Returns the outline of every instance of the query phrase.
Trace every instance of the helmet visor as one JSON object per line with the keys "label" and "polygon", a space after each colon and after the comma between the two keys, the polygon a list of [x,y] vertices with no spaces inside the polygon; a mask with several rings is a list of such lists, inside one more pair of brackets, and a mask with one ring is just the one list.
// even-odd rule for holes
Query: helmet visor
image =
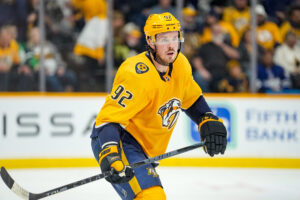
{"label": "helmet visor", "polygon": [[157,34],[155,37],[155,41],[152,41],[156,44],[161,45],[172,44],[177,43],[177,44],[181,42],[184,42],[184,38],[180,36],[183,35],[178,32],[173,31],[175,32],[172,33],[179,33],[177,34],[176,35],[172,34],[173,35],[167,34],[171,32],[169,32]]}

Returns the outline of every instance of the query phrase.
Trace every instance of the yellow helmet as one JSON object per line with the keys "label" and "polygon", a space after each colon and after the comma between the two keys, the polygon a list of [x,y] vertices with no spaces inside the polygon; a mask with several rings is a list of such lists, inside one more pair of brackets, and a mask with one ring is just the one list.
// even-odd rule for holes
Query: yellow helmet
{"label": "yellow helmet", "polygon": [[179,38],[181,42],[183,40],[182,36],[180,23],[171,13],[167,12],[160,14],[151,14],[146,21],[146,23],[144,27],[144,31],[146,36],[146,40],[149,36],[153,43],[154,41],[155,43],[155,35],[159,34],[160,33],[172,31],[178,31],[180,35],[179,34]]}

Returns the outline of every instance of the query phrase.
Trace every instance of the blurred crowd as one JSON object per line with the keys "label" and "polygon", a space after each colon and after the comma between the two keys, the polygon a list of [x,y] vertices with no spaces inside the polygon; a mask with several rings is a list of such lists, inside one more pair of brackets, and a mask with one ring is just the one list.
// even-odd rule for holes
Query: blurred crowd
{"label": "blurred crowd", "polygon": [[[175,17],[180,17],[185,40],[182,50],[192,65],[194,79],[205,92],[248,92],[251,73],[250,59],[253,51],[257,52],[256,77],[256,87],[258,92],[268,93],[275,92],[300,93],[300,0],[259,0],[255,8],[256,20],[256,32],[257,50],[251,44],[251,12],[249,0],[185,0],[182,12],[177,14],[176,1],[168,0],[114,0],[112,25],[108,23],[107,12],[107,2],[103,0],[44,0],[44,9],[45,41],[41,44],[41,31],[39,27],[39,0],[0,0],[0,91],[39,91],[40,61],[43,57],[47,91],[63,92],[82,91],[105,91],[106,51],[108,37],[113,37],[114,44],[113,48],[114,66],[115,71],[125,59],[146,50],[143,29],[147,17],[152,13],[171,12]],[[109,26],[112,26],[114,35],[108,35]]]}

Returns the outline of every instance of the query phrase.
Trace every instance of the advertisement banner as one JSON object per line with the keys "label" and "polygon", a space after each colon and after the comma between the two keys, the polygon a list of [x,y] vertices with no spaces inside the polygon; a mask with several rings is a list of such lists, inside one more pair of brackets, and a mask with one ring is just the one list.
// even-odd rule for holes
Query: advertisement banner
{"label": "advertisement banner", "polygon": [[[56,96],[46,97],[39,96],[35,97],[13,96],[11,97],[0,97],[0,159],[29,158],[92,158],[93,154],[90,145],[90,134],[93,123],[105,100],[105,96],[87,96],[77,97],[73,96],[65,97]],[[300,158],[300,98],[250,98],[206,97],[207,101],[214,113],[223,119],[225,125],[228,131],[228,146],[226,154],[222,157],[274,158]],[[168,151],[180,148],[198,142],[200,138],[197,125],[192,122],[182,111],[169,144]],[[201,149],[182,154],[178,157],[208,157]]]}
{"label": "advertisement banner", "polygon": [[[300,99],[294,98],[207,98],[207,102],[211,108],[213,113],[222,118],[228,132],[228,143],[226,157],[249,157],[288,158],[300,158]],[[175,131],[176,137],[172,139],[169,149],[174,149],[181,145],[183,146],[200,141],[200,136],[198,132],[198,126],[184,114],[180,127]],[[182,155],[182,157],[197,157],[206,156],[201,153],[195,151]],[[183,132],[185,136],[179,136],[177,130],[184,128],[179,132]]]}
{"label": "advertisement banner", "polygon": [[49,157],[93,157],[90,145],[90,135],[92,126],[99,111],[104,102],[104,97],[78,97],[80,98],[72,97],[22,97],[18,98],[0,98],[0,158],[19,158],[36,157],[40,158]]}

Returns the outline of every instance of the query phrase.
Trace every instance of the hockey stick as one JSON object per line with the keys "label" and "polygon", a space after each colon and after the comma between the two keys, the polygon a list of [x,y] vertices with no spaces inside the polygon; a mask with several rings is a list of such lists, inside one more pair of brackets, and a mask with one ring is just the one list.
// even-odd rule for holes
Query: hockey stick
{"label": "hockey stick", "polygon": [[[39,193],[33,193],[29,192],[16,183],[12,178],[4,167],[1,167],[1,169],[0,173],[2,178],[4,182],[8,187],[12,191],[16,194],[22,198],[26,200],[36,200],[52,195],[71,189],[91,182],[104,178],[110,175],[111,175],[112,172],[106,172],[102,174],[100,174],[87,178],[62,186],[56,188],[45,192]],[[191,150],[204,146],[204,142],[200,142],[189,146],[172,151],[150,158],[134,163],[130,164],[131,167],[134,168],[140,167],[147,164],[177,155]]]}

